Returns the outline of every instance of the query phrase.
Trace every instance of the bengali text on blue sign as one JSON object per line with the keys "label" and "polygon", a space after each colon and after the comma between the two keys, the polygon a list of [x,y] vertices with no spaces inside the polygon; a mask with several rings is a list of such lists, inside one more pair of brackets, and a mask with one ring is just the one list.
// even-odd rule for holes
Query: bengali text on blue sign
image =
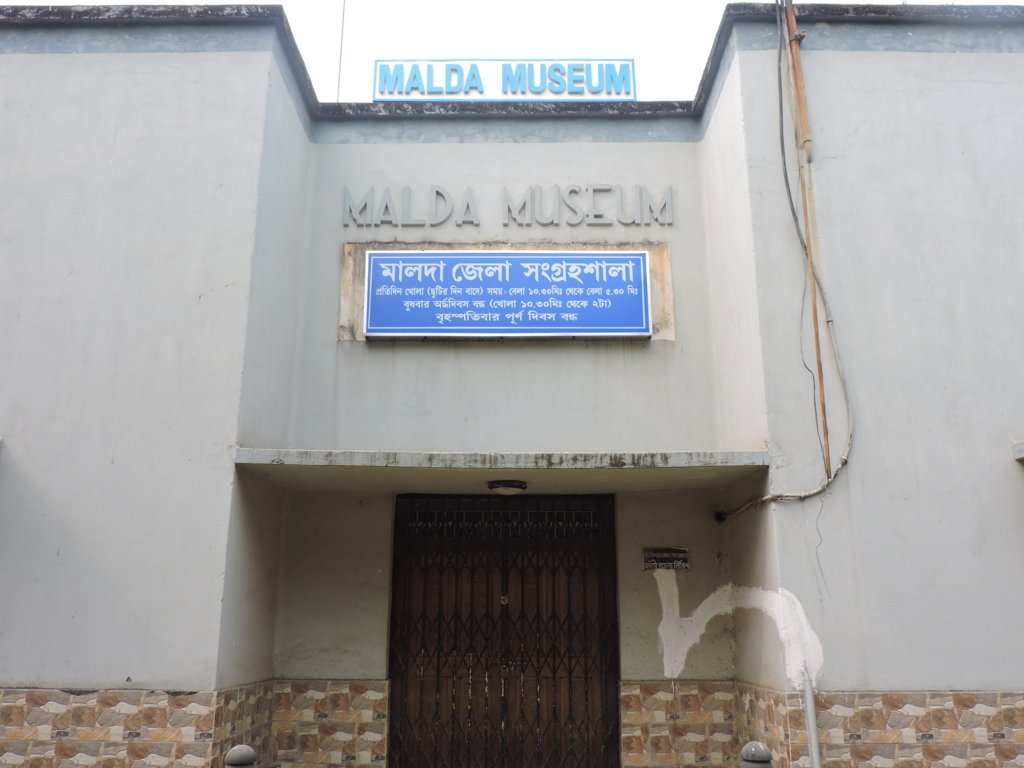
{"label": "bengali text on blue sign", "polygon": [[604,251],[368,251],[366,264],[365,333],[369,336],[647,336],[651,334],[648,257],[646,252]]}

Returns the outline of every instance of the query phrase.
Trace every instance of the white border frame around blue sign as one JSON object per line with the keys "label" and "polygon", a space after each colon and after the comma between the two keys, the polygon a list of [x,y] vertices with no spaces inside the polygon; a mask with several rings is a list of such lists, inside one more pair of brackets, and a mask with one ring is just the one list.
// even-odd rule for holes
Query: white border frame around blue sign
{"label": "white border frame around blue sign", "polygon": [[[433,338],[496,339],[546,338],[550,339],[601,338],[650,339],[654,332],[650,287],[650,251],[637,249],[607,250],[561,250],[557,248],[533,250],[498,249],[492,250],[467,247],[463,249],[453,248],[389,250],[379,249],[366,249],[364,257],[364,275],[362,328],[365,339]],[[562,254],[572,256],[619,256],[631,254],[644,254],[644,271],[643,278],[645,297],[643,305],[647,327],[641,331],[591,332],[568,331],[564,332],[515,333],[501,332],[462,332],[424,331],[397,333],[368,332],[368,323],[370,292],[370,260],[372,255],[378,254],[390,256],[428,256],[432,254],[454,254],[458,253],[515,256]]]}

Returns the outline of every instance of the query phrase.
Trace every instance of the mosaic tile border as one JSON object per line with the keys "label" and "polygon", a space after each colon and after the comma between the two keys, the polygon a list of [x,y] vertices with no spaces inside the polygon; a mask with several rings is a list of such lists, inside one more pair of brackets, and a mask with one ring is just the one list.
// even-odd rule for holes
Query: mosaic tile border
{"label": "mosaic tile border", "polygon": [[[823,768],[1024,768],[1024,692],[828,692],[816,694],[815,701]],[[622,762],[624,768],[636,766],[698,766],[739,765],[738,749],[751,739],[765,742],[774,753],[773,768],[811,768],[802,694],[777,691],[736,681],[652,681],[621,684]]]}
{"label": "mosaic tile border", "polygon": [[677,681],[623,682],[620,687],[620,709],[622,736],[622,765],[626,768],[634,766],[673,766],[692,765],[719,766],[737,763],[735,691],[732,681]]}
{"label": "mosaic tile border", "polygon": [[131,690],[68,691],[53,689],[7,688],[0,690],[0,766],[29,768],[220,768],[223,753],[236,743],[247,742],[268,755],[270,729],[270,684],[260,684],[220,691],[178,692]]}
{"label": "mosaic tile border", "polygon": [[[937,768],[1024,768],[1024,692],[932,692],[826,692],[815,695],[819,735],[825,768]],[[793,767],[809,768],[811,764],[806,748],[807,734],[801,710],[799,717],[791,717],[789,739]],[[800,698],[789,693],[791,711],[800,706]]]}
{"label": "mosaic tile border", "polygon": [[[179,692],[127,690],[77,691],[14,688],[0,689],[0,768],[223,768],[223,754],[234,744],[247,743],[256,748],[261,768],[378,768],[385,766],[389,696],[387,681],[277,680],[219,691]],[[823,768],[1024,768],[1024,692],[822,692],[815,696]],[[811,768],[802,696],[734,681],[676,681],[624,681],[620,687],[622,767],[657,766],[680,768],[739,765],[738,749],[749,740],[765,741],[775,754],[774,768]]]}
{"label": "mosaic tile border", "polygon": [[355,768],[378,768],[386,763],[388,701],[388,686],[386,681],[303,680],[299,681],[278,681],[273,684],[273,698],[274,706],[272,724],[274,753],[273,762],[284,768],[322,768],[326,766],[351,766]]}

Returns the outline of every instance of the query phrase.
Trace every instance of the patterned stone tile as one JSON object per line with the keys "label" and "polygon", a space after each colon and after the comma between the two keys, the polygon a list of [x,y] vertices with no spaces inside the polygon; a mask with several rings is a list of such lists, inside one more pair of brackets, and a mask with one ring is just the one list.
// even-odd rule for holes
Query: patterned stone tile
{"label": "patterned stone tile", "polygon": [[30,747],[32,742],[27,740],[14,740],[0,739],[0,766],[20,766],[25,765],[28,759]]}
{"label": "patterned stone tile", "polygon": [[4,741],[32,741],[41,738],[49,738],[49,727],[45,727],[46,735],[42,737],[38,736],[42,729],[32,726],[2,726],[0,732],[0,738]]}
{"label": "patterned stone tile", "polygon": [[637,724],[623,724],[621,728],[621,748],[623,753],[640,754],[644,752],[644,747],[646,740],[646,735],[642,726]]}
{"label": "patterned stone tile", "polygon": [[26,703],[0,703],[0,727],[15,726],[21,726],[25,725],[27,709]]}
{"label": "patterned stone tile", "polygon": [[53,748],[54,767],[59,768],[70,768],[74,766],[91,766],[96,764],[99,760],[103,745],[103,742],[83,742],[71,740],[61,740],[54,743]]}
{"label": "patterned stone tile", "polygon": [[304,681],[276,681],[267,694],[272,710],[270,748],[283,768],[298,768],[304,765],[380,766],[386,759],[388,701],[386,681],[371,681],[308,680]]}
{"label": "patterned stone tile", "polygon": [[[49,689],[5,689],[0,692],[0,768],[221,768],[223,753],[237,742],[254,745],[265,767],[380,766],[386,762],[388,691],[385,681],[308,680],[267,682],[216,692],[112,690],[73,693]],[[816,704],[823,765],[831,768],[1024,768],[1024,692],[827,692],[816,694]],[[712,766],[738,764],[738,748],[751,738],[766,741],[776,757],[773,768],[811,768],[801,693],[775,691],[733,681],[644,681],[623,683],[620,690],[623,765]]]}

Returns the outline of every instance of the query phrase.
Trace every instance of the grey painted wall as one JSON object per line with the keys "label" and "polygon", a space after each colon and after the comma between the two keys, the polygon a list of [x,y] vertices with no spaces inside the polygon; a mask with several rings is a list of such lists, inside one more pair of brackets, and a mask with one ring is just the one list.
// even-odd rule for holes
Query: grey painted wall
{"label": "grey painted wall", "polygon": [[[471,135],[461,144],[436,144],[428,134],[398,145],[319,145],[310,244],[311,283],[335,287],[340,281],[338,252],[343,241],[478,242],[636,244],[648,239],[672,246],[679,342],[596,341],[578,342],[385,342],[336,344],[337,292],[322,291],[310,297],[299,360],[304,373],[292,438],[298,446],[319,448],[433,451],[586,451],[645,449],[668,450],[719,443],[709,412],[697,405],[710,391],[708,376],[699,364],[706,353],[707,340],[696,329],[704,324],[703,273],[700,251],[692,246],[701,239],[693,187],[687,181],[694,154],[690,145],[656,144],[632,145],[561,143],[491,145],[476,143]],[[677,224],[670,228],[531,228],[530,232],[510,231],[500,226],[500,184],[518,188],[530,183],[557,184],[606,180],[610,183],[644,183],[654,191],[674,186]],[[483,217],[481,227],[456,227],[452,222],[429,231],[393,229],[342,230],[340,214],[345,184],[358,194],[370,186],[398,188],[406,182],[423,191],[433,182],[454,190],[474,187]],[[644,403],[654,399],[665,409],[657,420],[650,419]],[[573,381],[572,388],[554,386],[556,381]],[[730,448],[760,447],[732,442]]]}
{"label": "grey painted wall", "polygon": [[752,445],[764,442],[767,432],[763,368],[754,262],[756,236],[752,223],[753,212],[748,173],[748,158],[744,148],[745,117],[743,113],[740,68],[731,63],[720,76],[720,92],[699,149],[697,171],[701,192],[701,206],[705,243],[707,321],[703,331],[710,341],[707,364],[713,376],[711,393],[717,433]]}
{"label": "grey painted wall", "polygon": [[390,594],[393,499],[390,494],[357,497],[335,494],[301,494],[293,498],[288,512],[279,574],[274,651],[274,673],[285,678],[385,679],[387,675],[388,622]]}
{"label": "grey painted wall", "polygon": [[[619,494],[616,499],[621,675],[624,680],[644,680],[661,679],[666,677],[662,639],[659,635],[659,627],[664,619],[690,615],[710,593],[730,581],[729,560],[722,538],[722,528],[716,524],[704,500],[690,495],[660,492],[653,493]],[[692,679],[728,679],[732,677],[735,650],[731,616],[725,615],[711,621],[687,655],[683,676]],[[677,583],[678,595],[677,609],[665,612],[658,583],[653,572],[642,570],[643,547],[680,546],[690,548],[690,571],[665,572]]]}
{"label": "grey painted wall", "polygon": [[[700,194],[701,162],[710,162],[694,142],[654,140],[629,122],[601,120],[564,124],[555,132],[523,122],[520,131],[495,142],[490,121],[422,121],[407,123],[391,142],[367,133],[361,122],[332,124],[330,132],[317,131],[303,165],[297,127],[276,142],[274,155],[263,166],[261,209],[267,214],[256,245],[267,252],[265,278],[257,268],[253,290],[274,298],[254,303],[247,358],[239,440],[250,447],[435,451],[529,451],[738,450],[764,447],[763,407],[757,375],[728,378],[725,362],[715,367],[715,353],[756,371],[757,341],[746,304],[754,289],[737,266],[716,267],[715,290],[709,294],[704,228],[709,222],[723,238],[735,230],[726,211],[738,188],[730,177],[708,212]],[[433,243],[503,243],[520,247],[669,245],[676,312],[675,341],[419,342],[415,341],[337,342],[342,244],[389,242],[428,247]],[[573,184],[642,184],[657,195],[673,188],[674,223],[670,226],[502,226],[502,186],[518,194],[531,185]],[[441,184],[459,197],[467,186],[475,191],[482,224],[457,226],[453,219],[433,228],[342,226],[343,189],[360,199],[370,187],[399,196],[404,184],[423,195],[431,184]],[[712,321],[712,300],[736,308],[728,322]],[[270,90],[275,110],[289,111],[277,84]],[[749,259],[749,243],[728,248]],[[297,306],[296,279],[306,287]],[[659,403],[657,418],[651,418],[648,403]],[[572,388],[554,386],[556,381],[573,381]]]}
{"label": "grey painted wall", "polygon": [[291,503],[289,496],[263,479],[240,473],[236,478],[228,529],[215,687],[221,689],[273,678],[274,623],[277,607],[278,576],[282,557],[282,542],[285,532],[284,521]]}
{"label": "grey painted wall", "polygon": [[[780,572],[779,559],[788,556],[779,552],[775,507],[769,506],[752,510],[722,526],[721,534],[728,554],[731,576],[733,584],[776,590],[780,588]],[[734,675],[737,679],[784,691],[788,686],[784,661],[784,653],[778,626],[764,612],[748,609],[736,610],[733,617],[736,634]]]}
{"label": "grey painted wall", "polygon": [[259,196],[252,252],[252,271],[238,431],[239,443],[286,444],[297,381],[303,377],[297,362],[305,296],[309,294],[306,215],[309,205],[309,183],[313,153],[287,81],[291,77],[278,54],[270,67],[260,167]]}
{"label": "grey painted wall", "polygon": [[207,689],[214,684],[233,470],[230,449],[236,438],[238,401],[269,52],[24,53],[16,47],[0,54],[4,75],[0,80],[0,163],[4,201],[0,212],[0,356],[0,431],[5,436],[0,471],[0,558],[3,574],[0,670],[5,684],[72,688],[129,686]]}
{"label": "grey painted wall", "polygon": [[[1002,586],[1024,579],[1024,563],[1018,555],[1024,531],[1020,514],[1024,472],[1009,458],[1009,445],[1024,429],[1024,404],[1015,385],[1024,373],[1019,329],[1013,319],[1024,277],[1020,255],[1024,243],[1014,194],[1024,169],[1021,154],[1010,150],[1021,115],[1020,28],[1003,32],[1007,52],[890,52],[892,32],[845,28],[841,36],[858,39],[858,51],[822,51],[835,27],[814,29],[812,48],[805,58],[814,147],[821,269],[833,309],[855,411],[856,440],[849,468],[826,497],[776,509],[780,583],[799,595],[825,645],[822,687],[836,689],[996,688],[1024,681],[1014,648],[1024,618],[1008,607]],[[768,118],[772,111],[772,52],[748,52],[741,55],[748,142],[759,242],[757,254],[774,490],[812,487],[820,477],[810,396],[805,388],[792,328],[803,280],[792,247],[784,247],[786,218],[777,194],[778,139]],[[832,417],[842,426],[841,396],[831,379]],[[834,426],[833,456],[839,452],[844,428]],[[947,29],[946,42],[963,42],[960,30]]]}

